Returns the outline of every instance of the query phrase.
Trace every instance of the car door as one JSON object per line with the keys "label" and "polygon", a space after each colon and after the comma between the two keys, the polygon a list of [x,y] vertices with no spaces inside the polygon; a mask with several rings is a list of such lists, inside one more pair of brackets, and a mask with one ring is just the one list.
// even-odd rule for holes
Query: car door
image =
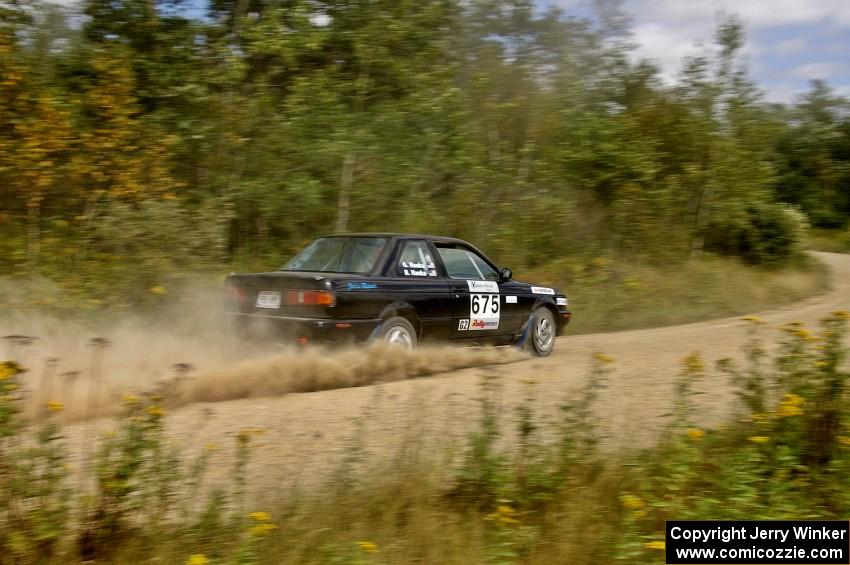
{"label": "car door", "polygon": [[448,279],[452,318],[449,334],[451,339],[478,339],[505,335],[514,333],[518,330],[515,316],[503,316],[505,299],[500,287],[500,277],[493,266],[473,250],[461,244],[434,242]]}
{"label": "car door", "polygon": [[385,292],[384,299],[390,303],[407,304],[412,306],[422,326],[422,337],[428,339],[446,339],[448,323],[451,315],[447,281],[439,271],[433,255],[433,251],[426,239],[404,239],[399,242],[397,251],[393,260],[388,267],[386,277],[380,285]]}

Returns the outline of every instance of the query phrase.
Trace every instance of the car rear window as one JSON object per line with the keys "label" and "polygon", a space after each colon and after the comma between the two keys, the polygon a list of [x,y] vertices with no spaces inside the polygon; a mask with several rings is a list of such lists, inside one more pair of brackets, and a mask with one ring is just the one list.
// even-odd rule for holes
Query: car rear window
{"label": "car rear window", "polygon": [[331,272],[364,274],[369,273],[373,270],[387,242],[387,238],[373,237],[328,237],[317,239],[280,269],[290,271]]}

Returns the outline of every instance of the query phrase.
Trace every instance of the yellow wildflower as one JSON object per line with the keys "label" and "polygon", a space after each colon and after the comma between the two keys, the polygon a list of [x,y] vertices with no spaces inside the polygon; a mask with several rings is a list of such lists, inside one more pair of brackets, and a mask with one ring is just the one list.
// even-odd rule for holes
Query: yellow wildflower
{"label": "yellow wildflower", "polygon": [[831,314],[838,319],[846,320],[850,320],[850,311],[844,310],[837,310],[839,311],[835,311]]}
{"label": "yellow wildflower", "polygon": [[756,316],[755,316],[749,315],[751,316],[745,316],[740,319],[743,321],[749,322],[756,325],[759,325],[764,323],[762,319]]}
{"label": "yellow wildflower", "polygon": [[652,541],[644,544],[644,547],[648,549],[665,550],[666,548],[666,541]]}
{"label": "yellow wildflower", "polygon": [[164,417],[165,413],[164,409],[158,405],[152,405],[147,408],[146,411],[148,414],[154,417],[159,418]]}
{"label": "yellow wildflower", "polygon": [[256,511],[248,514],[248,518],[249,517],[258,522],[263,522],[270,521],[271,517],[268,512],[260,511]]}
{"label": "yellow wildflower", "polygon": [[770,438],[766,436],[751,436],[747,439],[751,442],[761,444],[768,442]]}
{"label": "yellow wildflower", "polygon": [[797,394],[789,393],[784,396],[776,414],[781,418],[793,417],[801,415],[804,413],[801,407],[805,401],[805,399]]}
{"label": "yellow wildflower", "polygon": [[696,428],[691,428],[686,432],[689,438],[694,441],[698,441],[702,439],[706,434],[702,429]]}
{"label": "yellow wildflower", "polygon": [[850,437],[846,436],[838,436],[838,443],[844,446],[850,446]]}
{"label": "yellow wildflower", "polygon": [[816,362],[815,361],[814,366],[816,368],[825,368],[829,366],[829,363],[826,361],[820,360]]}
{"label": "yellow wildflower", "polygon": [[599,362],[605,364],[610,364],[615,362],[614,358],[601,352],[597,352],[593,354],[594,359]]}
{"label": "yellow wildflower", "polygon": [[206,450],[209,452],[213,452],[218,450],[219,448],[217,444],[213,443],[207,443],[206,446]]}
{"label": "yellow wildflower", "polygon": [[15,362],[11,361],[8,361],[0,363],[0,380],[5,380],[18,374],[25,371],[20,365]]}
{"label": "yellow wildflower", "polygon": [[517,516],[517,511],[511,507],[506,505],[501,505],[497,507],[496,511],[490,514],[485,517],[489,520],[497,522],[504,525],[518,524],[519,520],[515,517]]}
{"label": "yellow wildflower", "polygon": [[757,424],[762,425],[768,424],[770,420],[770,415],[766,413],[753,413],[751,416],[752,421]]}
{"label": "yellow wildflower", "polygon": [[124,394],[122,398],[122,401],[126,404],[130,406],[136,405],[140,402],[138,397],[134,395],[128,394]]}
{"label": "yellow wildflower", "polygon": [[360,548],[362,550],[368,553],[375,553],[379,551],[379,547],[376,543],[369,541],[358,541],[357,544]]}
{"label": "yellow wildflower", "polygon": [[64,407],[63,403],[56,401],[48,401],[47,406],[48,410],[53,413],[57,413],[61,411]]}
{"label": "yellow wildflower", "polygon": [[621,504],[627,509],[636,511],[645,508],[645,502],[639,497],[635,495],[631,494],[625,494],[620,497]]}
{"label": "yellow wildflower", "polygon": [[162,286],[160,285],[156,285],[149,288],[149,292],[156,295],[163,295],[167,294],[167,293],[166,289]]}
{"label": "yellow wildflower", "polygon": [[272,523],[262,523],[251,527],[249,531],[252,535],[259,536],[263,536],[276,529],[277,529],[277,525]]}
{"label": "yellow wildflower", "polygon": [[793,335],[805,341],[816,341],[817,338],[812,332],[805,328],[800,328],[793,331]]}
{"label": "yellow wildflower", "polygon": [[695,374],[703,373],[705,369],[705,365],[699,353],[694,352],[684,358],[682,362],[683,366],[688,373]]}
{"label": "yellow wildflower", "polygon": [[11,392],[16,390],[20,388],[20,385],[17,383],[9,383],[4,386],[6,392]]}
{"label": "yellow wildflower", "polygon": [[186,560],[186,565],[206,565],[209,563],[209,559],[205,555],[201,554],[193,554]]}

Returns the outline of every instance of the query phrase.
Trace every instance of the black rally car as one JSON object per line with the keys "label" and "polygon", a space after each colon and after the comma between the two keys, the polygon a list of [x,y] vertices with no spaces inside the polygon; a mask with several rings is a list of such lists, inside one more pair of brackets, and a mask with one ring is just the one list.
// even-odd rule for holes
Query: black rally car
{"label": "black rally car", "polygon": [[474,246],[455,238],[408,234],[365,233],[328,236],[317,239],[277,272],[230,274],[225,283],[226,311],[240,329],[287,335],[300,344],[327,339],[381,340],[413,349],[422,340],[446,340],[483,344],[519,343],[535,354],[545,356],[552,351],[556,338],[571,318],[566,296],[555,289],[513,281],[511,269],[498,267]]}

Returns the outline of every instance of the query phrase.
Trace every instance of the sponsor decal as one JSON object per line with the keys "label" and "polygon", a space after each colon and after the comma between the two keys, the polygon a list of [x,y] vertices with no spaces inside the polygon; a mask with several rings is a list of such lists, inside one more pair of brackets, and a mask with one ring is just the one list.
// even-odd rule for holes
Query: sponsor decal
{"label": "sponsor decal", "polygon": [[369,290],[377,288],[377,284],[373,283],[365,282],[349,282],[345,285],[347,290]]}
{"label": "sponsor decal", "polygon": [[469,319],[461,319],[460,321],[459,319],[458,330],[461,331],[467,331],[469,328],[469,323],[470,323]]}
{"label": "sponsor decal", "polygon": [[467,280],[468,287],[470,292],[480,293],[484,292],[495,293],[499,292],[498,284],[493,281]]}
{"label": "sponsor decal", "polygon": [[560,306],[567,306],[568,302],[567,298],[563,297],[565,298],[558,297],[557,299],[556,297],[556,304]]}
{"label": "sponsor decal", "polygon": [[517,303],[517,296],[506,296],[505,298],[505,302],[510,304],[514,304]]}
{"label": "sponsor decal", "polygon": [[534,294],[553,295],[555,294],[554,289],[545,287],[540,287],[532,286],[530,291]]}
{"label": "sponsor decal", "polygon": [[488,320],[473,320],[471,326],[471,330],[475,330],[498,329],[498,321]]}

